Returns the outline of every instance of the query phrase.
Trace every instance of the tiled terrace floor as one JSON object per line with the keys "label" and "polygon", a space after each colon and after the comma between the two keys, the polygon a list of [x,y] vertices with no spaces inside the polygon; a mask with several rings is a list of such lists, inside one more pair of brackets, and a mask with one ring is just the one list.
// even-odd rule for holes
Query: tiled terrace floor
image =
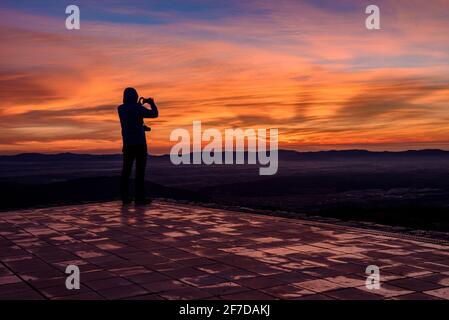
{"label": "tiled terrace floor", "polygon": [[[123,207],[116,202],[50,208],[0,213],[0,299],[269,299],[449,299],[449,251],[447,246],[384,236],[360,230],[305,221],[198,207],[158,201],[147,207]],[[79,266],[81,273],[81,290],[66,290],[64,269],[71,264]],[[381,290],[369,290],[365,288],[365,268],[372,264],[381,267]]]}

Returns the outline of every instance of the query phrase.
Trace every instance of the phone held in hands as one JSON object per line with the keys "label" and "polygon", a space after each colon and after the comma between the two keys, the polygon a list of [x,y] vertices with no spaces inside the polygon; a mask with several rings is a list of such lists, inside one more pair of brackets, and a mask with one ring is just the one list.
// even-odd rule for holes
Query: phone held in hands
{"label": "phone held in hands", "polygon": [[154,101],[153,98],[146,98],[140,97],[138,101],[140,105],[141,104],[142,105],[146,103],[152,103]]}

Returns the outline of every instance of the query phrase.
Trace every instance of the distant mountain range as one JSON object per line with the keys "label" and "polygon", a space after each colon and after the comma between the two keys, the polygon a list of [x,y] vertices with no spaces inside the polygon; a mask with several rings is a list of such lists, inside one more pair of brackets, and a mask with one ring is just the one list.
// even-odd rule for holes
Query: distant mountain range
{"label": "distant mountain range", "polygon": [[[279,150],[280,161],[278,174],[273,176],[259,176],[257,167],[253,165],[217,166],[175,166],[170,163],[169,155],[151,156],[146,185],[148,194],[155,198],[164,198],[275,211],[297,212],[349,220],[371,221],[379,223],[431,230],[449,231],[449,151],[437,150],[414,150],[399,152],[372,152],[363,150],[304,152]],[[0,157],[0,211],[21,208],[119,199],[119,186],[122,154],[101,155],[66,153],[52,154],[26,153]]]}
{"label": "distant mountain range", "polygon": [[[425,149],[423,150],[412,150],[396,152],[386,151],[379,152],[363,150],[337,150],[310,152],[302,152],[290,150],[279,150],[279,159],[284,161],[305,160],[336,160],[353,159],[386,158],[390,159],[397,158],[418,158],[429,157],[434,158],[449,157],[449,151],[437,149]],[[14,155],[0,155],[0,161],[103,161],[122,160],[122,154],[103,154],[99,155],[93,154],[61,153],[54,154],[34,153],[23,153]],[[160,159],[168,159],[169,155],[150,155],[151,158]],[[248,152],[244,152],[246,157]],[[236,152],[233,153],[235,157]]]}

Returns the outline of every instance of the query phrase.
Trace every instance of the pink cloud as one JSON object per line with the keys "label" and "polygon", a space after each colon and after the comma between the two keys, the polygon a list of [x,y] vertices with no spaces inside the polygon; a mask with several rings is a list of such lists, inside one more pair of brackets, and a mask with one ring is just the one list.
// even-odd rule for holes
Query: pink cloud
{"label": "pink cloud", "polygon": [[[232,126],[279,126],[281,133],[281,147],[308,145],[393,143],[403,141],[449,141],[449,132],[441,118],[449,118],[448,99],[448,45],[447,30],[449,26],[442,9],[448,6],[443,0],[425,6],[420,2],[401,1],[389,2],[382,23],[382,30],[376,33],[364,30],[363,14],[329,12],[304,3],[286,2],[275,5],[265,1],[263,14],[228,16],[214,21],[181,19],[172,14],[161,15],[169,21],[163,24],[127,25],[96,21],[84,21],[80,32],[67,32],[59,19],[13,11],[2,11],[0,39],[4,45],[0,53],[0,83],[2,87],[0,121],[8,120],[8,125],[1,127],[0,151],[16,150],[31,151],[74,148],[78,150],[119,150],[120,141],[118,125],[114,108],[108,113],[92,113],[87,109],[107,105],[113,106],[120,103],[122,88],[133,85],[144,95],[153,95],[160,104],[162,119],[155,121],[151,140],[156,151],[167,152],[170,146],[169,133],[173,128],[190,125],[192,120],[200,120],[220,128]],[[414,81],[410,88],[398,88],[397,81]],[[359,115],[371,112],[377,115],[361,123]],[[123,14],[135,14],[127,8],[115,8]],[[394,97],[381,105],[383,95]],[[79,116],[69,112],[80,109]],[[344,108],[351,111],[341,116]],[[423,14],[416,24],[418,12]]]}

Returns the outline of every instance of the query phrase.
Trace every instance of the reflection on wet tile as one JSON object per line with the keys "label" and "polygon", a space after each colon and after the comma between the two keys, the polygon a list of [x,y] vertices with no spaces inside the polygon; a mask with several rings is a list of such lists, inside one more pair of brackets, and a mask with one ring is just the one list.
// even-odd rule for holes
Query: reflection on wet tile
{"label": "reflection on wet tile", "polygon": [[[363,233],[356,229],[293,219],[222,210],[169,202],[157,201],[146,207],[121,206],[118,202],[111,202],[8,212],[0,213],[0,299],[201,299],[412,299],[449,299],[449,251],[445,245],[398,238],[369,232]],[[80,267],[82,289],[70,291],[65,288],[65,269],[70,263]],[[364,288],[366,266],[373,264],[380,267],[381,289],[374,291]]]}

